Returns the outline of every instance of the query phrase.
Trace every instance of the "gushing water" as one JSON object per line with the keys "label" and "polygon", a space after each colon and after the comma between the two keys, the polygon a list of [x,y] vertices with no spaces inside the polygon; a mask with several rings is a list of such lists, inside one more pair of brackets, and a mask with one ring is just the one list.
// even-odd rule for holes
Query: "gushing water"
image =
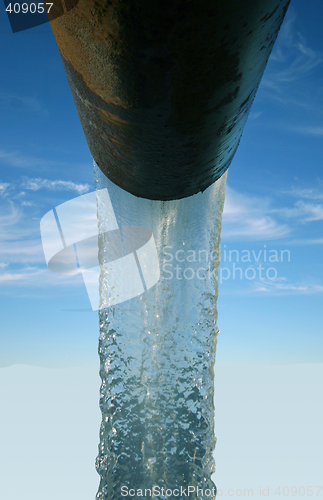
{"label": "gushing water", "polygon": [[[216,321],[217,279],[221,223],[226,179],[225,175],[204,192],[185,199],[164,202],[138,198],[113,185],[95,165],[96,189],[107,188],[119,227],[143,226],[152,230],[159,260],[160,278],[156,284],[140,295],[113,306],[104,308],[106,286],[109,281],[109,269],[105,242],[100,241],[99,252],[101,270],[100,283],[101,297],[99,346],[101,386],[100,404],[102,415],[99,450],[96,467],[101,477],[97,500],[120,499],[132,490],[144,499],[165,498],[165,490],[179,489],[177,499],[185,498],[185,488],[191,487],[190,498],[203,498],[208,488],[211,500],[215,495],[215,486],[210,477],[215,469],[213,454],[215,444],[214,425],[214,367],[217,332]],[[98,212],[99,228],[104,231],[107,215],[102,205]]]}

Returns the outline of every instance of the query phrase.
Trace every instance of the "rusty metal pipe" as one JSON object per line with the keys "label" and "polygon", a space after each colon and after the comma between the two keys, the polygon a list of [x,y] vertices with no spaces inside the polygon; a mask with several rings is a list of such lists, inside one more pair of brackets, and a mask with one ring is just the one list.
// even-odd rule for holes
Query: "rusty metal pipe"
{"label": "rusty metal pipe", "polygon": [[57,42],[82,125],[92,156],[105,175],[117,185],[139,197],[163,200],[183,198],[204,190],[227,170],[237,149],[246,119],[290,0],[164,0],[80,0],[67,14],[50,21]]}

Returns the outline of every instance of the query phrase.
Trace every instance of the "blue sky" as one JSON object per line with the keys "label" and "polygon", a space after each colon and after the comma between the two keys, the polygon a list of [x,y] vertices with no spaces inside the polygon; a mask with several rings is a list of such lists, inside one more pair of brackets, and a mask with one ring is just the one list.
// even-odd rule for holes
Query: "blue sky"
{"label": "blue sky", "polygon": [[[321,363],[323,356],[322,327],[323,321],[323,266],[322,262],[323,228],[323,54],[322,31],[323,7],[321,0],[293,0],[270,59],[250,115],[237,153],[229,170],[222,232],[222,277],[218,303],[220,332],[217,356],[218,364],[260,364]],[[40,239],[39,222],[43,215],[57,205],[94,189],[92,162],[49,23],[13,35],[4,9],[0,9],[1,70],[0,95],[0,277],[1,342],[0,367],[20,363],[52,367],[97,365],[98,312],[92,312],[81,277],[58,275],[47,270]],[[233,276],[233,264],[241,269]],[[260,264],[263,268],[261,278],[257,269]]]}

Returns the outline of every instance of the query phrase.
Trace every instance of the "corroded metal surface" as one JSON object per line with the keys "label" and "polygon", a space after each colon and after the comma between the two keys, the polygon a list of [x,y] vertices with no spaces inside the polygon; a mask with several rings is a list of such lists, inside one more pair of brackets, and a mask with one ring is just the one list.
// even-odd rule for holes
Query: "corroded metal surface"
{"label": "corroded metal surface", "polygon": [[63,16],[50,22],[57,42],[86,138],[93,157],[100,168],[115,184],[140,197],[165,200],[182,198],[204,190],[224,173],[230,164],[237,148],[247,116],[276,37],[290,0],[147,0],[79,0],[76,6]]}

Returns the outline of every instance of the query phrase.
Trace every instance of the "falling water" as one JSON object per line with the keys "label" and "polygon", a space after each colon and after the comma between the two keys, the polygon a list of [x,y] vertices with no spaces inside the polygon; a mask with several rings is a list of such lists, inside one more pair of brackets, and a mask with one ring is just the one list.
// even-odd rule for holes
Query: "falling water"
{"label": "falling water", "polygon": [[[181,200],[167,201],[149,200],[133,196],[115,185],[94,165],[97,190],[107,188],[119,227],[143,226],[152,230],[159,260],[160,278],[156,284],[140,295],[116,305],[107,308],[105,292],[109,277],[105,244],[101,242],[99,252],[101,269],[100,284],[101,296],[99,348],[101,385],[100,404],[102,415],[99,450],[96,467],[101,477],[97,499],[102,500],[120,498],[132,488],[143,498],[165,498],[165,490],[179,489],[179,498],[186,498],[183,489],[190,487],[190,498],[204,498],[214,498],[216,489],[211,477],[215,469],[213,454],[215,444],[214,425],[214,367],[217,336],[217,276],[220,254],[219,246],[226,177],[222,177],[202,193]],[[107,215],[103,205],[98,210],[99,229],[104,232]]]}

